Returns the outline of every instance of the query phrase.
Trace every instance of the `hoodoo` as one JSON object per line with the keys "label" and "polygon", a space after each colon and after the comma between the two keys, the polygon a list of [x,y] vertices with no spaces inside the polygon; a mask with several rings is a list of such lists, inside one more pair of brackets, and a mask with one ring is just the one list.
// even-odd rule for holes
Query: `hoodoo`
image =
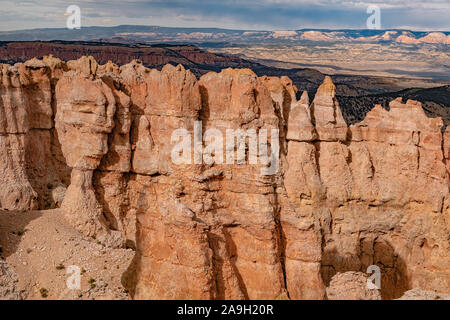
{"label": "hoodoo", "polygon": [[[65,62],[52,56],[0,67],[0,210],[25,210],[59,208],[69,223],[80,232],[108,246],[136,248],[136,255],[127,284],[134,299],[324,299],[328,291],[332,297],[342,282],[363,283],[368,266],[377,265],[381,270],[381,295],[358,291],[361,296],[377,299],[396,299],[412,288],[448,293],[450,288],[449,225],[450,217],[449,176],[450,130],[442,131],[443,123],[440,118],[427,118],[419,102],[393,100],[388,111],[376,105],[361,122],[348,127],[336,98],[336,89],[330,77],[326,77],[311,103],[306,92],[297,100],[297,89],[287,77],[259,77],[249,69],[227,69],[197,78],[182,66],[165,65],[161,71],[146,68],[137,60],[120,67],[110,62],[100,66],[91,56]],[[182,128],[192,132],[194,123],[201,120],[204,129],[214,128],[226,135],[226,130],[279,130],[279,170],[271,175],[261,175],[262,163],[174,164],[171,159],[173,131]]]}

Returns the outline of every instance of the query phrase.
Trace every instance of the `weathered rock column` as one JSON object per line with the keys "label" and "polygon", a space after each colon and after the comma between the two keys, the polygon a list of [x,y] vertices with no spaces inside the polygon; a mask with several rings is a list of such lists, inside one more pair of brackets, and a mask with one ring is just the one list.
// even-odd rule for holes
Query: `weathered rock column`
{"label": "weathered rock column", "polygon": [[100,79],[96,79],[92,73],[92,62],[89,62],[90,68],[81,68],[65,73],[58,82],[56,88],[57,113],[55,119],[55,124],[64,155],[68,166],[72,168],[71,183],[67,190],[62,206],[65,216],[72,225],[87,236],[95,237],[106,244],[113,246],[120,246],[122,241],[120,232],[108,230],[101,206],[97,200],[92,185],[93,172],[100,164],[101,159],[108,152],[108,134],[112,132],[114,125],[114,115],[116,111],[116,101],[110,88]]}

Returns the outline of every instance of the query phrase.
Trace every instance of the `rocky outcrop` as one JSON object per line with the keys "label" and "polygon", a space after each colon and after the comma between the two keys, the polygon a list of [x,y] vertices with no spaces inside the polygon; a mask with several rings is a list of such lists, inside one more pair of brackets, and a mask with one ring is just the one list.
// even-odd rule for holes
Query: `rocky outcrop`
{"label": "rocky outcrop", "polygon": [[405,292],[405,294],[400,298],[396,300],[450,300],[450,294],[444,294],[433,291],[425,291],[418,288],[416,288]]}
{"label": "rocky outcrop", "polygon": [[22,295],[18,288],[18,278],[16,273],[14,269],[10,266],[0,257],[0,300],[22,300]]}
{"label": "rocky outcrop", "polygon": [[16,64],[15,66],[1,65],[0,102],[0,152],[2,161],[0,167],[2,186],[0,193],[0,207],[11,210],[24,210],[53,207],[59,204],[60,198],[52,196],[52,191],[61,190],[68,179],[65,162],[59,149],[59,143],[55,136],[52,118],[53,113],[52,106],[53,101],[50,68],[42,61],[34,59],[22,64]]}
{"label": "rocky outcrop", "polygon": [[249,67],[256,64],[235,56],[218,54],[206,51],[192,45],[170,45],[165,46],[159,45],[122,45],[115,41],[107,44],[103,42],[61,41],[53,41],[49,42],[41,41],[25,41],[23,42],[15,40],[11,42],[0,42],[0,60],[14,63],[26,61],[36,57],[40,58],[51,55],[65,61],[75,61],[81,57],[86,56],[92,56],[98,63],[103,65],[112,60],[119,65],[124,65],[135,59],[141,60],[144,65],[148,67],[162,68],[165,64],[171,64],[175,65],[180,64],[193,69],[196,75],[204,74],[209,70],[215,70],[221,67]]}
{"label": "rocky outcrop", "polygon": [[324,142],[333,141],[343,141],[347,140],[347,135],[348,129],[340,109],[336,96],[336,88],[329,76],[326,76],[323,83],[317,90],[314,100],[311,105],[312,120],[317,132],[319,140]]}
{"label": "rocky outcrop", "polygon": [[[449,204],[448,132],[442,133],[443,120],[428,118],[417,101],[391,101],[389,111],[377,106],[371,110],[363,121],[349,127],[344,121],[331,78],[326,77],[310,104],[307,91],[297,100],[297,89],[287,77],[259,77],[249,69],[227,69],[206,74],[199,79],[183,67],[168,65],[159,70],[145,68],[138,59],[120,67],[112,63],[100,65],[90,56],[65,63],[51,56],[5,69],[18,71],[2,86],[2,106],[5,111],[1,138],[17,141],[18,146],[0,149],[11,166],[5,166],[3,179],[15,175],[11,188],[18,199],[18,205],[8,192],[0,193],[2,208],[25,210],[59,192],[42,188],[44,179],[52,179],[67,187],[61,208],[69,222],[81,232],[111,246],[129,246],[137,250],[128,285],[135,299],[325,299],[328,286],[332,296],[339,296],[338,288],[348,282],[359,282],[370,265],[378,265],[381,270],[381,290],[375,298],[394,299],[413,287],[446,292],[450,286],[450,269],[448,236]],[[42,150],[39,159],[54,158],[38,178],[29,173],[47,160],[26,162],[31,150]],[[33,129],[49,137],[33,140]],[[23,111],[14,100],[29,101]],[[30,92],[24,74],[35,84]],[[355,298],[374,298],[360,291]],[[34,141],[31,148],[27,149],[26,141]],[[64,175],[71,170],[71,181]],[[237,131],[248,135],[240,138]]]}
{"label": "rocky outcrop", "polygon": [[381,296],[380,292],[376,288],[370,289],[368,288],[367,283],[368,275],[361,272],[348,271],[350,272],[338,273],[331,279],[329,287],[326,290],[328,300],[381,300]]}

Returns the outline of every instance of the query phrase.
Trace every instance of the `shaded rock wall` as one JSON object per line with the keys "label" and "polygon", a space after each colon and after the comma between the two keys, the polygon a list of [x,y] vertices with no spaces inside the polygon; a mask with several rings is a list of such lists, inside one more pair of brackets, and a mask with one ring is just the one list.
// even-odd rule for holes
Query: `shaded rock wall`
{"label": "shaded rock wall", "polygon": [[[396,100],[391,102],[389,112],[376,105],[362,122],[348,127],[343,118],[333,82],[327,76],[310,104],[306,91],[297,102],[297,90],[288,77],[258,77],[249,69],[226,69],[219,73],[208,73],[198,80],[188,69],[166,65],[161,71],[147,69],[138,60],[119,67],[111,62],[101,66],[90,56],[65,63],[50,56],[11,67],[3,65],[2,70],[16,70],[1,83],[3,116],[0,120],[4,157],[11,165],[5,165],[1,179],[8,181],[9,193],[0,193],[1,207],[24,210],[34,208],[51,193],[43,187],[48,179],[68,185],[67,171],[72,169],[71,178],[62,206],[67,219],[80,231],[109,245],[136,247],[136,255],[128,285],[136,299],[322,299],[333,275],[350,271],[365,272],[369,265],[377,264],[382,270],[382,299],[400,298],[405,291],[416,287],[447,292],[450,287],[449,234],[449,130],[442,134],[442,119],[428,119],[418,102]],[[175,164],[171,158],[174,145],[171,134],[180,127],[192,131],[200,119],[202,134],[214,129],[226,135],[226,129],[264,131],[278,128],[280,168],[272,175],[261,175],[267,164],[228,164],[203,161],[196,164]],[[249,141],[243,141],[244,150],[251,148]],[[268,146],[274,145],[269,136]]]}
{"label": "shaded rock wall", "polygon": [[69,177],[70,173],[67,169],[53,125],[53,100],[50,68],[41,61],[35,59],[13,66],[1,65],[0,102],[0,151],[2,160],[0,166],[0,177],[2,188],[0,192],[0,208],[12,210],[22,210],[51,208],[61,204],[62,199],[61,194],[70,181]]}

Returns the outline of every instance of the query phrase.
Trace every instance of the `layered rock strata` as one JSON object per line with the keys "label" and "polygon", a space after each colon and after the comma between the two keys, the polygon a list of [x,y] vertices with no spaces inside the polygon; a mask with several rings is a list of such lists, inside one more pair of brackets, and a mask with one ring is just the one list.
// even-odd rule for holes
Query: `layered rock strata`
{"label": "layered rock strata", "polygon": [[18,278],[15,270],[4,261],[3,258],[0,258],[0,300],[22,300],[22,292],[19,291],[17,287],[18,282]]}
{"label": "layered rock strata", "polygon": [[0,72],[0,152],[2,160],[0,164],[0,179],[2,187],[0,191],[0,208],[15,210],[43,209],[60,205],[66,184],[70,181],[64,158],[61,153],[59,144],[53,125],[53,102],[52,81],[50,67],[42,61],[36,59],[32,59],[23,64],[16,64],[15,66],[1,65]]}
{"label": "layered rock strata", "polygon": [[[398,100],[391,101],[389,112],[377,105],[361,123],[348,127],[342,116],[332,80],[327,76],[311,103],[306,92],[297,100],[297,90],[288,77],[258,77],[249,69],[226,69],[219,73],[208,73],[199,79],[181,66],[166,65],[161,71],[145,68],[138,60],[119,67],[112,63],[98,65],[92,57],[86,57],[66,63],[51,57],[12,66],[2,65],[0,133],[4,161],[1,178],[8,189],[0,191],[1,208],[25,210],[35,208],[54,191],[52,185],[68,186],[62,205],[66,218],[80,231],[109,245],[136,247],[136,255],[128,285],[135,299],[326,299],[325,288],[336,273],[365,272],[369,265],[381,267],[381,298],[386,299],[398,298],[411,287],[446,292],[450,289],[449,226],[449,131],[442,133],[443,120],[427,118],[419,102]],[[269,134],[262,146],[279,155],[276,170],[267,175],[269,163],[263,161],[261,153],[251,162],[252,139],[236,140],[237,146],[227,150],[225,142],[229,130]],[[194,152],[179,163],[173,160],[175,142],[172,134],[181,129],[189,133],[189,145]],[[207,136],[212,133],[222,136],[223,158],[244,151],[245,163],[220,161],[220,148],[210,152]],[[203,136],[205,148],[198,148]],[[70,185],[66,174],[71,170]]]}

